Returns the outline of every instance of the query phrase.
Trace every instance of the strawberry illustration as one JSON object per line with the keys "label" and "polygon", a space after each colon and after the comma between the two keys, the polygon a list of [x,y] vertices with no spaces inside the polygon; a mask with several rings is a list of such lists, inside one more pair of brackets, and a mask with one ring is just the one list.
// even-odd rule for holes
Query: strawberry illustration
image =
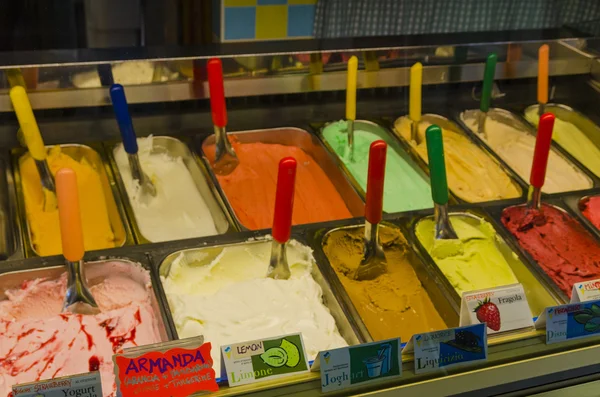
{"label": "strawberry illustration", "polygon": [[501,325],[500,312],[498,308],[494,303],[490,302],[489,298],[486,298],[483,302],[479,301],[477,306],[474,311],[478,320],[482,323],[486,323],[489,328],[495,331],[500,331]]}

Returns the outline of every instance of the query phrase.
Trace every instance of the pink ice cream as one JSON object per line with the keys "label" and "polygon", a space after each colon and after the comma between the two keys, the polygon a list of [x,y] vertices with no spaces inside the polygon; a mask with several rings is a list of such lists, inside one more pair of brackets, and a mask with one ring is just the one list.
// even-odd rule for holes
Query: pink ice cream
{"label": "pink ice cream", "polygon": [[[113,370],[112,356],[126,348],[160,342],[162,338],[152,305],[152,290],[149,272],[140,266],[125,262],[112,261],[86,267],[86,275],[92,286],[91,290],[101,310],[101,314],[83,316],[70,313],[61,313],[67,278],[65,272],[60,278],[51,280],[40,278],[23,282],[21,288],[6,291],[7,300],[0,301],[0,397],[9,396],[13,385],[98,370],[101,374],[104,397],[115,396],[116,386]],[[93,284],[100,278],[101,282]]]}

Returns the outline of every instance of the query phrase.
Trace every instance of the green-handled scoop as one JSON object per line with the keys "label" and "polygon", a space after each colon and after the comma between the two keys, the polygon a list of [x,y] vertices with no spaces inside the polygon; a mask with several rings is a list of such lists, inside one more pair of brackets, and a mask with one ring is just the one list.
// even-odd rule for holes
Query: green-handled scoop
{"label": "green-handled scoop", "polygon": [[457,235],[450,223],[448,212],[448,203],[449,199],[442,134],[442,129],[436,125],[432,125],[426,129],[426,140],[429,162],[432,196],[434,203],[435,231],[433,250],[436,252],[431,254],[436,257],[446,257],[455,255],[461,252],[461,247]]}
{"label": "green-handled scoop", "polygon": [[488,112],[490,108],[492,93],[497,61],[497,55],[493,53],[487,57],[484,74],[483,85],[480,104],[480,108],[478,128],[478,134],[485,134],[485,124]]}

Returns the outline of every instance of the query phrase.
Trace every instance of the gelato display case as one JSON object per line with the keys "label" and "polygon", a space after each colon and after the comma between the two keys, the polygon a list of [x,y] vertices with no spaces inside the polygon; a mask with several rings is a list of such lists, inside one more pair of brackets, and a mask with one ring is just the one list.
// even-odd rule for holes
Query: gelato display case
{"label": "gelato display case", "polygon": [[[569,303],[574,283],[600,279],[600,67],[598,39],[553,31],[525,33],[343,39],[224,44],[199,47],[45,51],[0,53],[0,299],[0,396],[8,395],[13,384],[100,370],[105,397],[117,395],[111,356],[131,347],[202,336],[212,344],[212,356],[220,387],[217,396],[322,396],[320,372],[314,371],[231,388],[221,372],[221,345],[302,332],[307,359],[311,364],[322,351],[396,338],[405,346],[414,334],[445,330],[465,324],[460,304],[463,293],[520,284],[528,304],[527,326],[489,332],[487,360],[460,367],[417,374],[413,352],[401,354],[402,376],[351,385],[330,395],[424,396],[529,395],[593,385],[600,377],[600,334],[547,345],[546,332],[531,325],[548,307]],[[39,163],[25,147],[9,92],[17,85],[24,85],[46,147],[50,173],[67,166],[77,172],[86,250],[85,273],[102,313],[91,316],[60,313],[67,281],[56,208],[48,208]],[[369,148],[377,140],[385,141],[387,150],[379,240],[388,263],[385,272],[367,281],[354,278],[366,248],[365,202],[369,202]],[[270,262],[279,160],[289,156],[297,160],[291,239],[285,247],[292,274],[286,281],[267,277]],[[449,221],[458,235],[441,251],[436,244],[438,205],[432,194],[434,172],[430,172],[427,127],[440,126],[448,178]],[[556,117],[544,187],[536,193],[529,186],[541,105]],[[135,154],[122,142],[109,93],[112,82],[123,85],[134,129]],[[214,57],[222,60],[227,114],[220,125],[211,112],[207,62]],[[352,55],[358,57],[356,116],[341,119],[346,106],[347,64]],[[549,101],[538,104],[538,50],[543,45],[549,46]],[[490,106],[482,119],[480,104],[486,59],[491,52],[497,55]],[[411,107],[411,65],[422,63],[421,100],[424,113],[415,121]],[[229,174],[215,166],[225,126],[238,163]],[[545,221],[532,216],[525,202],[538,193]],[[152,194],[142,191],[144,177],[155,187]],[[22,360],[38,353],[35,365]],[[89,341],[77,334],[89,328]]]}

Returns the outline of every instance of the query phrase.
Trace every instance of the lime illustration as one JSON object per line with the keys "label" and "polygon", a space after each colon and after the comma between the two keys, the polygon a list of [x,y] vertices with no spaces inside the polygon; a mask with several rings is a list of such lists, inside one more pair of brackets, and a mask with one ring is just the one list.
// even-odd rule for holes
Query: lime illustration
{"label": "lime illustration", "polygon": [[293,368],[299,364],[300,360],[300,355],[298,347],[294,344],[283,338],[280,347],[286,352],[287,356],[287,362],[284,364],[288,367]]}
{"label": "lime illustration", "polygon": [[288,360],[288,355],[284,349],[280,347],[272,347],[266,351],[260,356],[264,363],[271,367],[278,368],[284,366]]}

